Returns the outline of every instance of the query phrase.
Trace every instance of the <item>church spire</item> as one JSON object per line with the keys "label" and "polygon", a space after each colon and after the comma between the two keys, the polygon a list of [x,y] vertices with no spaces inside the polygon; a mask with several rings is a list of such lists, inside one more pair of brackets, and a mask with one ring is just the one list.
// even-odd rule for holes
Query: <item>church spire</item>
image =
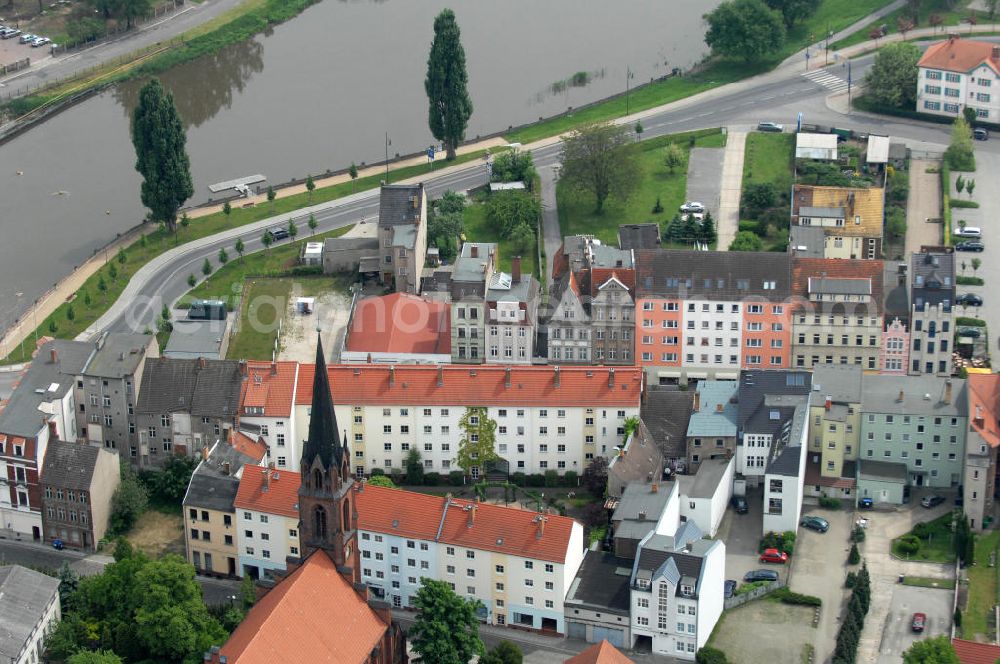
{"label": "church spire", "polygon": [[327,369],[321,341],[318,338],[312,400],[311,415],[308,436],[304,446],[300,466],[305,473],[307,468],[311,467],[315,459],[319,458],[325,469],[339,469],[343,459],[343,449],[340,439],[331,394]]}

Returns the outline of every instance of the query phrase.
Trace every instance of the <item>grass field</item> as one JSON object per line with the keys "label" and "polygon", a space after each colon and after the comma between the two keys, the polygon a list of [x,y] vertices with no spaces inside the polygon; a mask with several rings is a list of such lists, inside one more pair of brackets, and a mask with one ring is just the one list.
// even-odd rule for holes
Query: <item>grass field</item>
{"label": "grass field", "polygon": [[[556,186],[561,235],[586,234],[593,235],[606,243],[617,245],[618,225],[629,223],[658,222],[662,227],[671,220],[684,200],[686,191],[686,165],[678,168],[672,175],[663,163],[663,149],[668,143],[676,142],[687,150],[690,144],[684,135],[673,135],[644,141],[632,147],[638,154],[639,182],[634,192],[624,201],[608,198],[601,214],[595,213],[593,196],[576,191],[561,182]],[[721,147],[725,138],[720,132],[697,137],[694,144],[699,147]],[[658,197],[663,210],[657,214],[652,211]]]}
{"label": "grass field", "polygon": [[788,194],[793,183],[794,153],[794,134],[785,134],[752,132],[747,135],[743,179],[744,188],[751,184],[770,183],[774,185],[778,192]]}
{"label": "grass field", "polygon": [[975,548],[975,565],[967,568],[966,573],[968,577],[968,593],[962,620],[961,634],[964,639],[975,639],[979,637],[993,638],[992,626],[993,606],[997,604],[998,592],[997,567],[990,567],[990,556],[1000,545],[1000,531],[993,531],[987,535],[977,537]]}
{"label": "grass field", "polygon": [[[493,242],[498,244],[499,260],[498,269],[509,273],[511,269],[511,259],[519,253],[510,247],[510,243],[500,237],[498,230],[495,226],[491,225],[487,217],[485,204],[475,203],[467,206],[464,213],[465,234],[468,240],[474,242]],[[535,275],[539,279],[535,250],[521,253],[522,261],[522,273]]]}
{"label": "grass field", "polygon": [[912,576],[906,575],[902,584],[911,586],[933,588],[938,588],[955,589],[955,579],[944,579],[924,577]]}
{"label": "grass field", "polygon": [[[942,35],[946,26],[957,26],[960,20],[966,17],[971,13],[968,9],[969,0],[962,0],[958,3],[954,3],[947,0],[921,0],[915,24],[916,28],[932,27],[929,20],[932,15],[936,14],[942,19],[941,28]],[[884,24],[888,29],[888,34],[898,33],[898,22],[901,17],[913,15],[909,8],[903,7],[892,12],[883,18],[866,25],[862,29],[843,39],[831,44],[831,50],[839,49],[869,40],[869,34],[875,29]]]}
{"label": "grass field", "polygon": [[913,560],[922,560],[936,562],[953,562],[955,558],[951,526],[952,514],[949,513],[939,518],[926,523],[930,526],[929,537],[920,540],[920,549],[914,555],[906,555],[899,550],[899,538],[893,540],[892,549],[893,554],[901,558]]}

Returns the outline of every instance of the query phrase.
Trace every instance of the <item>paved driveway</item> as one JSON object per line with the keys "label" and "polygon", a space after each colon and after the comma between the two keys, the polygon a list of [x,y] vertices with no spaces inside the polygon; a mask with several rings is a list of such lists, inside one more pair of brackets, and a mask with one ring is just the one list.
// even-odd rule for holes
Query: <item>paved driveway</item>
{"label": "paved driveway", "polygon": [[[904,651],[918,639],[950,634],[953,592],[948,590],[906,586],[898,584],[893,588],[889,613],[884,628],[878,659],[878,664],[898,664]],[[921,634],[914,633],[911,628],[912,615],[916,612],[921,612],[927,615],[925,631]]]}
{"label": "paved driveway", "polygon": [[788,574],[785,566],[758,562],[758,548],[762,533],[762,489],[748,489],[747,498],[749,509],[747,514],[738,514],[729,506],[715,538],[725,541],[726,547],[726,578],[741,583],[745,573],[754,569],[771,569],[779,572],[783,577]]}
{"label": "paved driveway", "polygon": [[940,222],[936,221],[941,216],[941,176],[939,172],[927,173],[928,168],[940,169],[940,161],[912,159],[910,163],[909,180],[909,195],[907,203],[907,231],[905,241],[905,257],[920,251],[920,247],[926,245],[940,245],[942,240],[942,227]]}
{"label": "paved driveway", "polygon": [[719,213],[722,171],[724,148],[693,148],[690,152],[688,165],[687,180],[686,200],[702,202],[715,220],[719,218]]}

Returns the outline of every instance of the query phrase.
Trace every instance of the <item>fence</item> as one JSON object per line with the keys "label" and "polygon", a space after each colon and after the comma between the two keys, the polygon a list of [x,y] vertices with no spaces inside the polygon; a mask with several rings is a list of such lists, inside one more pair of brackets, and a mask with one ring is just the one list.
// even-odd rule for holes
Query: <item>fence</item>
{"label": "fence", "polygon": [[175,0],[172,4],[159,7],[141,17],[134,19],[124,25],[118,25],[114,29],[106,30],[103,35],[96,35],[72,42],[61,44],[53,48],[53,52],[69,52],[94,46],[125,33],[133,31],[144,24],[176,11],[183,6],[183,2],[179,3]]}
{"label": "fence", "polygon": [[755,600],[780,588],[786,586],[786,581],[780,579],[757,587],[745,593],[740,594],[724,600],[724,609],[727,610],[740,606],[748,602]]}
{"label": "fence", "polygon": [[24,58],[24,59],[5,65],[0,66],[0,76],[2,76],[29,67],[31,62],[30,58]]}

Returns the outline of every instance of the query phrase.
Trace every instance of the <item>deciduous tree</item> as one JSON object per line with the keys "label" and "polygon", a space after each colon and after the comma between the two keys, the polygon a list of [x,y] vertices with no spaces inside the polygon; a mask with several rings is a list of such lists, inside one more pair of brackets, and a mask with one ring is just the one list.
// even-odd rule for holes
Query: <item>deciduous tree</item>
{"label": "deciduous tree", "polygon": [[748,62],[762,58],[781,49],[784,44],[786,33],[785,21],[781,13],[770,8],[760,0],[727,0],[703,17],[710,26],[705,36],[705,43],[717,54],[741,59]]}
{"label": "deciduous tree", "polygon": [[606,200],[611,196],[625,200],[638,184],[638,168],[635,151],[631,149],[627,129],[608,123],[589,124],[576,130],[563,142],[561,177],[570,187],[593,195],[595,200],[595,211],[602,212]]}
{"label": "deciduous tree", "polygon": [[66,660],[66,664],[123,664],[123,659],[110,650],[91,651],[85,650],[72,655]]}
{"label": "deciduous tree", "polygon": [[473,111],[473,105],[467,90],[468,75],[466,69],[465,54],[454,12],[450,9],[444,9],[434,20],[434,35],[428,59],[425,89],[429,103],[429,125],[432,135],[444,144],[448,161],[456,158],[456,148],[464,138],[468,120]]}
{"label": "deciduous tree", "polygon": [[240,238],[237,238],[234,247],[235,250],[239,256],[240,261],[242,264],[245,248],[244,241]]}
{"label": "deciduous tree", "polygon": [[761,251],[763,247],[761,238],[754,233],[749,231],[739,231],[729,247],[729,251]]}
{"label": "deciduous tree", "polygon": [[485,647],[478,633],[479,620],[476,611],[481,605],[478,601],[464,599],[451,590],[446,582],[423,578],[421,587],[413,598],[413,604],[417,611],[416,618],[408,634],[413,650],[420,655],[423,661],[438,664],[466,664],[476,655],[484,655]]}
{"label": "deciduous tree", "polygon": [[937,637],[920,639],[915,642],[903,654],[903,664],[960,664],[960,661],[948,637],[943,635]]}
{"label": "deciduous tree", "polygon": [[318,223],[314,215],[312,212],[309,216],[307,224],[311,235],[314,235],[316,230],[318,226]]}
{"label": "deciduous tree", "polygon": [[813,0],[764,0],[767,6],[779,12],[783,19],[785,26],[790,29],[797,23],[813,14],[819,5]]}
{"label": "deciduous tree", "polygon": [[687,160],[687,153],[680,146],[672,142],[664,148],[664,164],[668,169],[671,174],[675,174],[676,169],[684,165]]}
{"label": "deciduous tree", "polygon": [[945,160],[950,168],[954,170],[969,171],[975,170],[975,159],[973,149],[971,129],[963,116],[958,116],[954,121],[951,134],[951,141],[945,153]]}
{"label": "deciduous tree", "polygon": [[458,447],[457,463],[468,475],[473,467],[483,468],[487,462],[499,458],[495,449],[495,434],[497,426],[496,421],[489,418],[487,409],[483,407],[467,407],[465,412],[460,419],[459,426],[463,434]]}
{"label": "deciduous tree", "polygon": [[541,208],[537,197],[527,191],[509,190],[495,192],[490,195],[485,205],[487,216],[492,226],[498,230],[501,237],[507,239],[512,237],[516,229],[523,226],[533,230],[537,227]]}
{"label": "deciduous tree", "polygon": [[603,496],[606,490],[608,474],[608,464],[606,459],[602,456],[595,456],[585,470],[582,476],[582,482],[591,494],[598,496]]}
{"label": "deciduous tree", "polygon": [[416,448],[411,448],[405,460],[405,483],[408,485],[423,485],[424,468],[420,453]]}
{"label": "deciduous tree", "polygon": [[916,100],[917,78],[917,63],[921,54],[920,49],[911,43],[899,42],[887,45],[878,52],[872,65],[865,77],[865,88],[869,97],[876,103],[895,108],[913,110]]}

